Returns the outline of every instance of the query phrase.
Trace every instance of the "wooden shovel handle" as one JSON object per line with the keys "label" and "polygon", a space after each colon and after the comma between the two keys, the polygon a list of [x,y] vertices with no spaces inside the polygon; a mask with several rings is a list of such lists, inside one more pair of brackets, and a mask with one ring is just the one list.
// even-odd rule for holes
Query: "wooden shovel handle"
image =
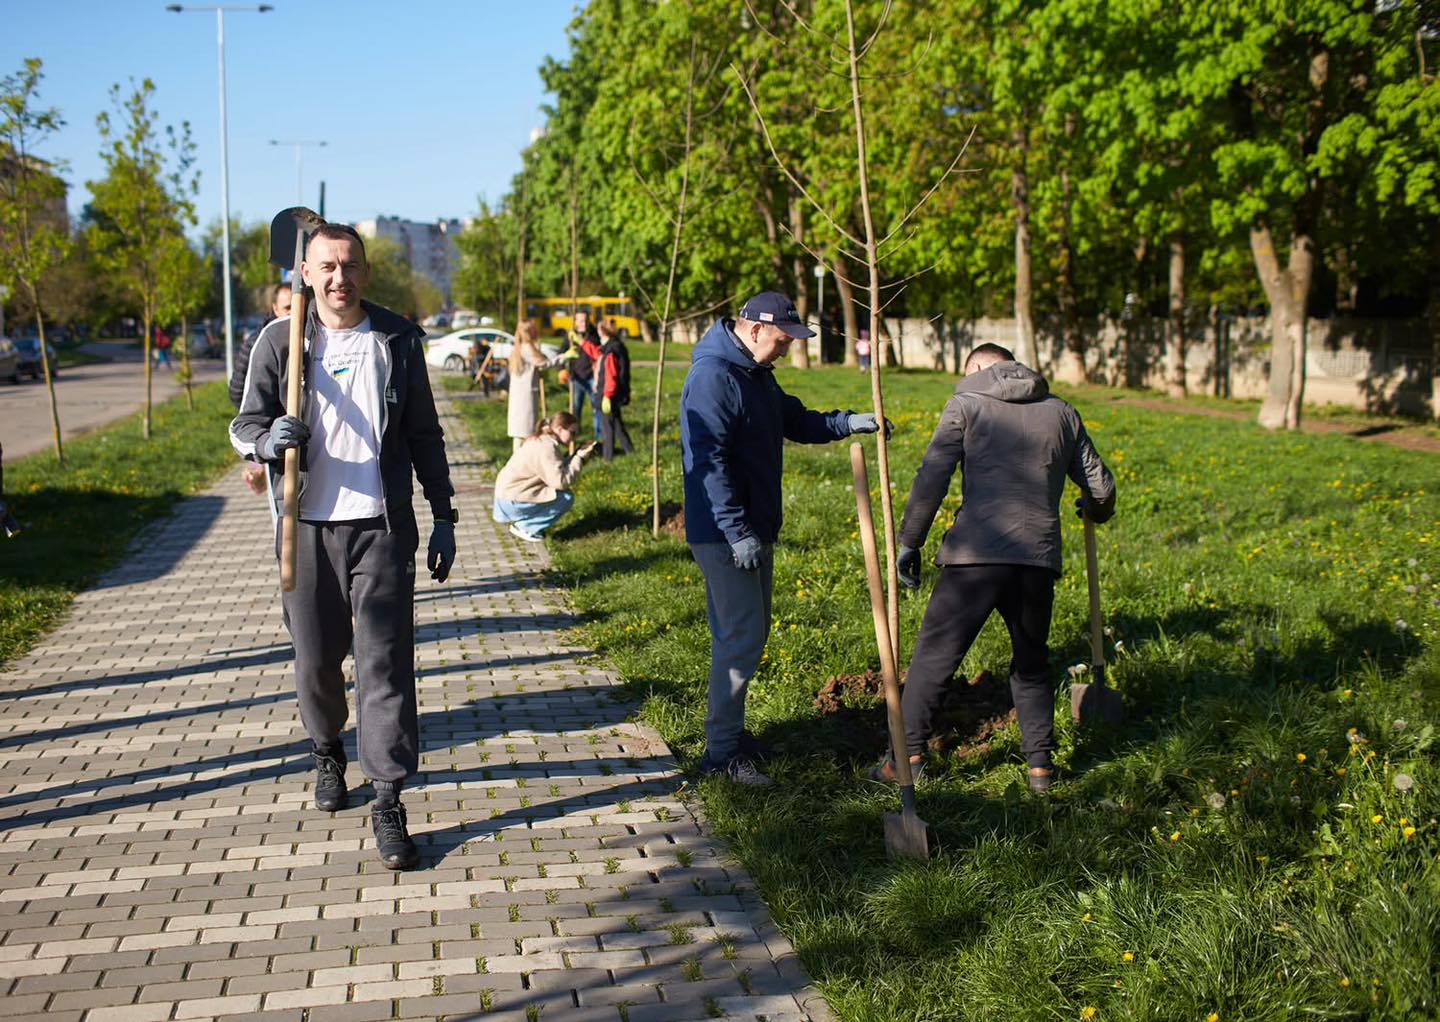
{"label": "wooden shovel handle", "polygon": [[[280,572],[282,592],[291,592],[295,589],[296,579],[299,485],[299,450],[292,447],[286,451],[284,461]],[[293,289],[291,301],[286,404],[286,414],[299,417],[301,413],[305,305],[304,289],[302,285]]]}
{"label": "wooden shovel handle", "polygon": [[1095,525],[1087,516],[1083,518],[1086,565],[1089,596],[1091,642],[1092,648],[1092,665],[1104,668],[1105,661],[1100,599],[1098,561]]}
{"label": "wooden shovel handle", "polygon": [[872,509],[868,488],[867,466],[862,445],[854,442],[850,448],[860,534],[866,567],[868,586],[877,645],[880,656],[882,680],[896,777],[902,788],[913,788],[913,783],[902,712],[897,663],[891,635],[882,581]]}

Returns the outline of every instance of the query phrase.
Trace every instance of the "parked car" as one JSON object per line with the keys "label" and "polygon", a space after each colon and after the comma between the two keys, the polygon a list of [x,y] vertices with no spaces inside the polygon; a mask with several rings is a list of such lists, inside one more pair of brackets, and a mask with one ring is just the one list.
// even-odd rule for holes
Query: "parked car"
{"label": "parked car", "polygon": [[[19,357],[19,372],[38,380],[44,376],[40,355],[40,343],[38,338],[25,337],[13,341]],[[52,378],[58,375],[58,366],[55,348],[47,342],[45,349]]]}
{"label": "parked car", "polygon": [[507,358],[514,342],[514,335],[494,328],[463,329],[434,339],[427,338],[425,344],[427,364],[453,372],[464,372],[472,344],[478,341],[483,345],[489,345],[495,359]]}
{"label": "parked car", "polygon": [[12,383],[19,384],[21,380],[20,365],[20,356],[13,341],[7,337],[0,337],[0,376],[8,377]]}

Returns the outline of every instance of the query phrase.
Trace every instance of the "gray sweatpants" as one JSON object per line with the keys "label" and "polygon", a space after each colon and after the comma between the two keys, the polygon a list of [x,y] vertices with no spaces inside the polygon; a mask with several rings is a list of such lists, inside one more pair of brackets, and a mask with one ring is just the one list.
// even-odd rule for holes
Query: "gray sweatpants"
{"label": "gray sweatpants", "polygon": [[751,572],[735,567],[728,543],[691,544],[691,550],[705,579],[708,623],[712,638],[706,719],[707,759],[712,766],[721,767],[735,755],[744,725],[745,700],[749,682],[758,669],[770,629],[773,574],[773,546],[763,546],[759,570]]}
{"label": "gray sweatpants", "polygon": [[317,747],[338,747],[348,714],[342,662],[353,647],[359,760],[363,772],[379,790],[398,790],[418,766],[419,744],[415,680],[413,602],[418,531],[412,514],[391,512],[392,531],[387,532],[383,518],[341,522],[300,522],[297,539],[297,574],[295,591],[282,594],[285,619],[294,647],[296,688],[302,723]]}

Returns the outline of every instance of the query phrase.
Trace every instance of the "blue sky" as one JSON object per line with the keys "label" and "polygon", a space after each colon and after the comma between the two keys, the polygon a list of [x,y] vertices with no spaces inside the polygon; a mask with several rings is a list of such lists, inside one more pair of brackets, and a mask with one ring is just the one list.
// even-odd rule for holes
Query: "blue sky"
{"label": "blue sky", "polygon": [[[275,0],[270,13],[227,12],[225,19],[228,96],[230,206],[233,216],[257,221],[297,202],[294,149],[268,145],[269,140],[325,140],[328,146],[304,149],[304,205],[317,206],[319,180],[326,180],[326,218],[348,222],[385,213],[423,220],[474,214],[479,194],[493,201],[505,193],[532,130],[543,122],[539,66],[545,55],[565,56],[565,29],[577,10],[575,0]],[[157,85],[154,103],[162,124],[190,121],[201,175],[197,212],[202,225],[220,217],[218,82],[215,13],[167,13],[165,0],[0,0],[0,74],[14,74],[27,56],[43,59],[42,103],[58,107],[68,123],[37,155],[68,161],[72,216],[89,200],[85,183],[103,174],[94,116],[108,105],[110,84],[148,77]]]}

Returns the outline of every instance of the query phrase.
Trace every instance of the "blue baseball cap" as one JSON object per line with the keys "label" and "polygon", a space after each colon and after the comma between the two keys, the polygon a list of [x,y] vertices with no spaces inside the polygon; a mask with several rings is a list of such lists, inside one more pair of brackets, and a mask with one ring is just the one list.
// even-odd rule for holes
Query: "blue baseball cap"
{"label": "blue baseball cap", "polygon": [[768,323],[777,327],[792,338],[803,339],[813,337],[814,333],[800,319],[794,303],[790,298],[780,292],[766,291],[753,297],[746,302],[740,312],[740,318],[754,322]]}

